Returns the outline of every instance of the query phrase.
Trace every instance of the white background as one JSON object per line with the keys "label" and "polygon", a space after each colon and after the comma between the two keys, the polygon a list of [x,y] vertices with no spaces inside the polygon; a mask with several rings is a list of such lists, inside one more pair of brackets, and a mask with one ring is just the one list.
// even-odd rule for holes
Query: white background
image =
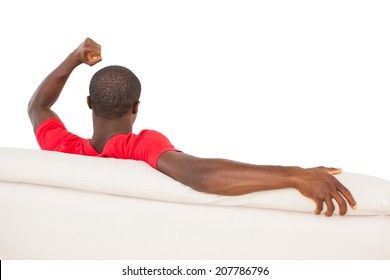
{"label": "white background", "polygon": [[259,164],[296,165],[307,167],[322,165],[340,167],[347,171],[369,174],[390,180],[390,112],[389,108],[390,76],[390,5],[388,1],[301,1],[252,1],[248,0],[224,1],[173,1],[118,1],[40,1],[1,1],[0,8],[1,43],[0,48],[1,89],[0,94],[0,146],[38,148],[26,112],[28,100],[44,77],[86,38],[90,37],[102,45],[103,61],[91,68],[84,64],[75,70],[54,108],[71,131],[87,138],[91,136],[91,114],[85,103],[90,78],[99,69],[110,64],[120,64],[133,70],[140,79],[143,87],[140,111],[134,130],[135,134],[145,128],[155,129],[166,135],[177,148],[194,155],[208,157],[222,157]]}

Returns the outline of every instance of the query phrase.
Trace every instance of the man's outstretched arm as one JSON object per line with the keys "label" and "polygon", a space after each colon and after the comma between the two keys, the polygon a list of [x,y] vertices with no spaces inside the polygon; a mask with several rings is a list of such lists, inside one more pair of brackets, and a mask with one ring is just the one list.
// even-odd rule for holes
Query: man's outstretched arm
{"label": "man's outstretched arm", "polygon": [[315,214],[320,214],[323,209],[323,205],[325,202],[327,209],[325,216],[332,216],[335,209],[333,198],[338,203],[340,211],[340,215],[345,215],[347,211],[347,202],[352,208],[356,208],[356,203],[352,195],[347,188],[340,183],[332,174],[336,174],[342,171],[338,169],[321,167],[306,169],[298,167],[269,166],[248,164],[239,162],[222,159],[208,159],[198,158],[184,153],[169,151],[162,154],[157,164],[157,169],[176,180],[199,191],[223,195],[238,195],[267,190],[273,190],[287,188],[295,188],[300,191],[303,195],[313,200],[316,204]]}
{"label": "man's outstretched arm", "polygon": [[59,119],[58,115],[53,111],[51,110],[51,106],[56,102],[64,86],[73,70],[79,65],[83,63],[87,64],[91,66],[101,61],[101,46],[88,38],[74,51],[52,72],[45,78],[36,90],[29,102],[28,107],[28,114],[35,132],[40,124],[46,120],[51,118],[55,118]]}

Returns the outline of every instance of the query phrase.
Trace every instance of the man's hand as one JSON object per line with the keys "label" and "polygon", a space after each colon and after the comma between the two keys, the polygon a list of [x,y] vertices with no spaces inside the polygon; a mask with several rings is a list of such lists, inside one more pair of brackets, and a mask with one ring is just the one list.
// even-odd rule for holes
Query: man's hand
{"label": "man's hand", "polygon": [[94,65],[102,60],[101,53],[101,46],[91,39],[87,38],[73,53],[77,58],[80,63],[84,63],[90,66]]}
{"label": "man's hand", "polygon": [[324,203],[326,204],[327,210],[325,213],[326,216],[332,216],[335,210],[335,207],[333,201],[334,199],[338,203],[340,211],[339,215],[345,215],[347,211],[347,201],[352,208],[356,209],[356,202],[349,190],[336,179],[333,175],[341,173],[341,169],[321,167],[304,169],[300,168],[294,168],[293,171],[296,178],[297,178],[296,187],[303,195],[313,200],[317,204],[314,213],[318,215],[322,212]]}

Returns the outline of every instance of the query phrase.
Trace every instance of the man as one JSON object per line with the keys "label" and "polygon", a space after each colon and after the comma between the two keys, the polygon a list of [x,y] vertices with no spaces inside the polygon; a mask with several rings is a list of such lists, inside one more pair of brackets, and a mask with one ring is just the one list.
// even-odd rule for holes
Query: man
{"label": "man", "polygon": [[176,180],[198,191],[223,195],[239,195],[253,192],[294,187],[305,196],[313,200],[316,204],[315,214],[320,214],[326,204],[325,216],[332,216],[335,209],[333,200],[337,201],[340,211],[340,215],[345,215],[347,211],[347,201],[351,208],[356,208],[356,202],[348,189],[331,175],[341,173],[340,169],[320,167],[305,169],[298,167],[270,166],[248,164],[222,159],[208,159],[195,157],[176,150],[166,137],[156,131],[144,130],[138,135],[132,134],[132,127],[138,112],[141,87],[139,80],[130,70],[120,66],[110,66],[102,69],[95,74],[91,80],[90,87],[90,94],[87,98],[88,105],[92,111],[94,132],[91,139],[83,139],[67,131],[57,114],[51,108],[58,98],[69,76],[76,67],[84,63],[91,66],[101,61],[101,46],[88,38],[65,59],[39,86],[29,102],[28,113],[41,149],[93,156],[110,157],[139,160],[143,160],[155,168]]}

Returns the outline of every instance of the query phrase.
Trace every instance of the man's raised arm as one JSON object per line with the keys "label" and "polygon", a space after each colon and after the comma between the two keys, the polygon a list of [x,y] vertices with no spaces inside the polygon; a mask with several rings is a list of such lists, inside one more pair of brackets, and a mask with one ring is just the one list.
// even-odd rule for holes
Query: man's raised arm
{"label": "man's raised arm", "polygon": [[53,111],[51,110],[51,106],[56,102],[64,86],[73,70],[79,65],[83,63],[91,66],[101,61],[101,46],[92,40],[88,38],[74,51],[52,72],[43,80],[31,98],[28,107],[28,114],[35,132],[41,123],[48,119],[53,118],[59,119],[58,115]]}

